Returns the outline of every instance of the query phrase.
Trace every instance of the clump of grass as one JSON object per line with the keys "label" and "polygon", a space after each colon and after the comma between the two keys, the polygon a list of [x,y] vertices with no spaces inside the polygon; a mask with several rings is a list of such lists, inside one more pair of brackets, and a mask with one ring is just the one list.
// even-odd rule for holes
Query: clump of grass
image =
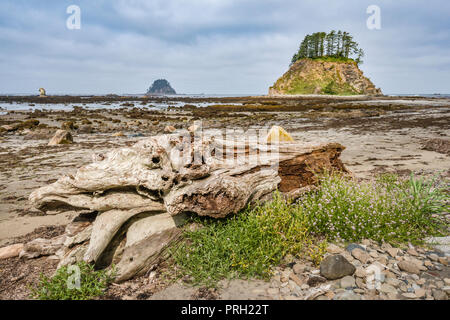
{"label": "clump of grass", "polygon": [[335,87],[335,83],[334,81],[330,81],[323,89],[323,93],[331,95],[337,94],[336,93],[333,88],[334,85]]}
{"label": "clump of grass", "polygon": [[173,256],[183,275],[188,275],[198,284],[213,286],[222,278],[239,277],[247,278],[251,277],[268,278],[271,274],[272,267],[278,265],[286,254],[291,254],[298,257],[306,257],[318,264],[326,251],[327,241],[356,241],[368,239],[393,243],[420,243],[424,237],[439,235],[443,226],[442,221],[432,214],[447,210],[445,190],[432,181],[419,180],[413,177],[405,181],[394,175],[383,175],[374,182],[359,183],[339,175],[324,175],[320,180],[320,188],[316,191],[307,194],[293,204],[284,200],[277,192],[273,201],[252,209],[248,209],[233,217],[225,220],[197,219],[205,225],[202,230],[185,233],[186,239],[177,249],[173,249]]}
{"label": "clump of grass", "polygon": [[186,233],[187,241],[172,254],[183,274],[191,276],[196,284],[210,285],[214,286],[219,279],[237,276],[245,278],[252,277],[267,278],[271,276],[272,266],[279,264],[284,256],[288,254],[297,255],[302,252],[311,252],[311,258],[316,258],[318,250],[323,250],[325,246],[318,247],[313,244],[313,240],[307,229],[306,216],[300,215],[282,198],[280,194],[276,193],[273,201],[257,207],[252,210],[248,209],[236,216],[226,220],[200,219],[205,227],[199,231]]}
{"label": "clump of grass", "polygon": [[443,188],[437,185],[433,180],[427,181],[411,176],[409,180],[401,180],[397,175],[382,175],[374,182],[359,183],[336,175],[328,175],[321,178],[321,187],[318,192],[310,194],[299,201],[298,206],[309,218],[311,232],[326,235],[328,240],[349,241],[358,241],[366,238],[381,242],[383,241],[395,244],[411,242],[416,244],[421,243],[426,236],[439,235],[444,223],[431,214],[446,211],[448,207],[445,202],[446,196]]}
{"label": "clump of grass", "polygon": [[93,266],[84,262],[80,262],[75,265],[79,271],[79,288],[69,285],[75,283],[76,271],[68,266],[64,266],[57,270],[56,274],[51,278],[41,274],[40,277],[40,281],[36,287],[31,287],[30,289],[32,298],[42,300],[88,300],[102,295],[104,291],[112,281],[114,272],[110,273],[106,270],[95,271]]}
{"label": "clump of grass", "polygon": [[350,58],[343,57],[341,56],[337,57],[329,56],[322,56],[324,57],[311,58],[311,59],[316,61],[333,62],[338,62],[351,63],[355,64],[357,63],[354,59]]}

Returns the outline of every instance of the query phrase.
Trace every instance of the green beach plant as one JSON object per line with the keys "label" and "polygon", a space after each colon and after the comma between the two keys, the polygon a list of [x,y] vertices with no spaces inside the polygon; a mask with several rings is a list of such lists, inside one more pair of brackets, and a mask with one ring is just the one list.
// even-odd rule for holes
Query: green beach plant
{"label": "green beach plant", "polygon": [[[70,266],[64,266],[58,269],[53,277],[48,277],[42,274],[40,276],[40,281],[36,287],[30,287],[31,295],[32,298],[42,300],[86,300],[101,296],[112,281],[114,277],[114,266],[111,271],[105,270],[94,270],[94,266],[83,262],[79,262],[70,268]],[[77,268],[79,272],[79,287],[69,287],[70,278],[75,276],[74,269]]]}
{"label": "green beach plant", "polygon": [[279,265],[285,255],[307,258],[318,264],[324,255],[327,241],[341,242],[356,241],[367,239],[395,244],[407,243],[420,244],[425,237],[441,235],[448,224],[433,214],[447,210],[445,191],[436,182],[413,178],[404,180],[395,175],[383,175],[371,182],[357,182],[341,175],[322,175],[319,190],[306,194],[294,203],[289,203],[277,192],[271,202],[246,210],[235,216],[222,220],[194,218],[205,227],[195,232],[186,232],[184,242],[172,252],[175,261],[181,276],[189,275],[196,284],[215,286],[220,279],[236,277],[246,278],[253,277],[269,279],[274,266]]}
{"label": "green beach plant", "polygon": [[279,264],[285,255],[289,254],[296,255],[307,252],[318,253],[310,249],[316,246],[309,234],[306,221],[307,217],[303,215],[298,215],[289,202],[285,201],[279,193],[274,193],[274,200],[253,209],[248,209],[235,216],[225,220],[203,219],[197,218],[197,221],[203,224],[204,228],[195,232],[186,232],[186,241],[173,252],[173,256],[183,275],[190,275],[196,284],[215,285],[219,279],[238,276],[246,278],[255,277],[269,279],[272,267]]}
{"label": "green beach plant", "polygon": [[317,234],[324,234],[329,240],[342,241],[358,241],[364,239],[389,242],[395,244],[410,242],[414,244],[422,243],[424,238],[431,235],[440,235],[446,223],[432,214],[445,211],[445,196],[442,188],[431,187],[432,183],[412,177],[405,181],[394,175],[383,175],[373,182],[358,182],[334,175],[331,176],[324,176],[321,180],[321,187],[317,193],[310,194],[299,201],[298,206],[309,216],[311,231]]}

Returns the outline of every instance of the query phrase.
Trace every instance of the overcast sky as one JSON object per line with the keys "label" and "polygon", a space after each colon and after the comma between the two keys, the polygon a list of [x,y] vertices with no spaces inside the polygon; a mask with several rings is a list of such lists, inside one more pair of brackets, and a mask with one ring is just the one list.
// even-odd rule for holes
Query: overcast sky
{"label": "overcast sky", "polygon": [[[179,93],[234,94],[266,94],[269,86],[287,70],[291,58],[306,34],[319,31],[342,30],[350,32],[366,53],[362,70],[385,93],[450,93],[450,0],[197,0],[83,0],[0,0],[0,93],[38,93],[38,87],[44,87],[49,94],[71,94],[144,93],[155,79],[166,78]],[[78,5],[81,10],[81,30],[71,30],[66,27],[67,14],[66,10],[69,5]],[[365,24],[369,16],[366,12],[368,5],[378,5],[381,9],[381,30],[369,30]]]}

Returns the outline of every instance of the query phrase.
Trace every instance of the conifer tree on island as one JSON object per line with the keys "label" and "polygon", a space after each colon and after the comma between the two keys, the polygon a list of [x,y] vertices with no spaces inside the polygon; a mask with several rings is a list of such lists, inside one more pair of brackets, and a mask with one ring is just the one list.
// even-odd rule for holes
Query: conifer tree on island
{"label": "conifer tree on island", "polygon": [[306,35],[303,41],[302,41],[298,50],[294,55],[291,61],[291,65],[300,59],[310,58],[314,59],[331,57],[345,61],[350,59],[356,61],[357,65],[362,64],[362,58],[364,57],[364,53],[363,49],[359,48],[359,45],[348,32],[332,30],[330,33],[321,32],[317,32],[310,35]]}
{"label": "conifer tree on island", "polygon": [[369,78],[365,77],[359,66],[362,62],[364,55],[364,51],[349,32],[338,30],[333,30],[327,33],[325,32],[318,32],[306,35],[300,45],[297,52],[292,57],[289,69],[269,88],[269,95],[323,94],[326,95],[375,95],[382,94],[381,89],[375,87]]}

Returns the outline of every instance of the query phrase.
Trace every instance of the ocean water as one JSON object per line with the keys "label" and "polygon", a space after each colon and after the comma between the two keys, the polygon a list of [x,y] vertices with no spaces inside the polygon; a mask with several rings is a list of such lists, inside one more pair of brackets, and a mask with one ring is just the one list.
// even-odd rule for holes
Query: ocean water
{"label": "ocean water", "polygon": [[386,96],[396,96],[413,97],[418,97],[435,98],[450,98],[450,94],[441,94],[438,93],[434,94],[387,94]]}
{"label": "ocean water", "polygon": [[[258,94],[179,94],[175,95],[166,95],[167,98],[171,99],[171,101],[162,103],[150,102],[150,105],[144,106],[146,108],[150,110],[163,110],[170,106],[180,107],[187,103],[183,101],[176,101],[177,98],[214,98],[235,97],[258,96]],[[78,104],[66,103],[68,104],[55,104],[37,103],[33,106],[31,106],[27,103],[4,103],[0,102],[0,115],[4,114],[8,111],[12,110],[19,111],[31,111],[36,109],[45,110],[73,110],[73,106]],[[450,94],[388,94],[385,96],[396,97],[413,97],[436,98],[450,98]],[[118,102],[110,105],[105,105],[101,103],[90,103],[82,106],[85,108],[90,109],[106,109],[123,108],[119,105],[123,102]],[[199,107],[204,107],[215,104],[217,102],[204,102],[200,103],[194,103]],[[122,94],[119,96],[124,96],[140,98],[146,96],[143,94]],[[8,96],[29,96],[34,94],[14,93],[16,94],[8,94]],[[67,95],[70,96],[90,97],[94,95]],[[136,101],[135,107],[144,107],[140,105],[140,101]],[[238,103],[228,103],[230,104],[241,105]],[[131,98],[129,102],[133,102]]]}

